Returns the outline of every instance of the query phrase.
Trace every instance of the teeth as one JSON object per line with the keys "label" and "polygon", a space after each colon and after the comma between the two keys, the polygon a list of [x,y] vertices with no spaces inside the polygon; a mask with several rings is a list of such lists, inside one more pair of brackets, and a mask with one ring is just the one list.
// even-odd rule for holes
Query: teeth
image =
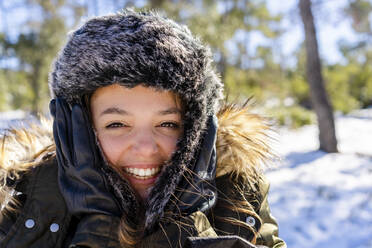
{"label": "teeth", "polygon": [[159,172],[160,171],[160,167],[158,167],[154,168],[143,169],[137,168],[124,168],[124,171],[137,177],[141,177],[143,179],[147,179],[149,177],[153,176]]}

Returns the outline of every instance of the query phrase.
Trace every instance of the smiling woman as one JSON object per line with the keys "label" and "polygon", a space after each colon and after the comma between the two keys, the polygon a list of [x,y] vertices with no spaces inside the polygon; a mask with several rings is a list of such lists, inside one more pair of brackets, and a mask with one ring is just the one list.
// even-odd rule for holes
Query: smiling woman
{"label": "smiling woman", "polygon": [[146,199],[150,189],[154,184],[162,167],[171,157],[176,148],[176,144],[181,135],[183,128],[182,124],[181,107],[177,105],[175,94],[168,91],[161,91],[139,85],[133,88],[127,88],[114,83],[113,85],[103,87],[95,91],[90,100],[90,106],[94,127],[103,152],[110,165],[120,173],[131,185],[144,201]]}
{"label": "smiling woman", "polygon": [[49,80],[52,99],[49,106],[53,119],[53,128],[31,127],[27,130],[13,130],[0,141],[0,200],[2,205],[0,219],[0,247],[43,247],[94,248],[141,247],[145,248],[186,247],[198,248],[207,247],[285,247],[285,243],[279,238],[277,225],[270,213],[267,198],[269,186],[259,166],[273,158],[268,142],[270,128],[264,119],[248,112],[248,106],[223,105],[223,86],[213,66],[211,51],[184,26],[153,12],[139,13],[129,10],[116,14],[93,18],[71,34],[55,61]]}

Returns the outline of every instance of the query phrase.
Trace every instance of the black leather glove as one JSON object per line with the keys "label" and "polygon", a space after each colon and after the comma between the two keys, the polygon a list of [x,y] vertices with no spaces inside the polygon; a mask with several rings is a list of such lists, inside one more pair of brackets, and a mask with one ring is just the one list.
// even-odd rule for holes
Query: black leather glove
{"label": "black leather glove", "polygon": [[106,166],[97,145],[96,138],[93,129],[86,112],[88,110],[83,108],[80,104],[75,104],[71,107],[64,99],[57,98],[52,100],[49,107],[54,120],[53,127],[53,133],[55,141],[58,165],[58,177],[60,190],[65,199],[69,212],[74,215],[80,217],[87,214],[99,214],[110,215],[120,217],[121,213],[120,209],[113,194],[109,190],[107,182],[102,171],[102,166]]}
{"label": "black leather glove", "polygon": [[200,211],[204,212],[211,208],[215,204],[217,195],[215,185],[216,163],[216,142],[217,136],[218,120],[216,116],[209,116],[207,124],[207,128],[197,159],[193,168],[189,168],[194,172],[190,174],[186,170],[185,177],[189,177],[188,180],[182,180],[179,186],[180,190],[176,190],[175,194],[178,201],[177,209],[186,214],[190,214],[196,211]]}

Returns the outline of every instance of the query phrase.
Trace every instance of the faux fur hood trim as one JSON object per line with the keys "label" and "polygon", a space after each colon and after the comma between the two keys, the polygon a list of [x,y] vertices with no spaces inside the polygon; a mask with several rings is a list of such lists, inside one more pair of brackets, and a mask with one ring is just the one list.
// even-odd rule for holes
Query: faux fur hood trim
{"label": "faux fur hood trim", "polygon": [[218,128],[216,145],[217,155],[216,178],[229,173],[234,181],[241,177],[250,185],[253,190],[257,190],[255,186],[257,183],[262,172],[265,167],[269,167],[273,162],[279,158],[271,148],[271,144],[274,140],[274,131],[269,123],[268,119],[256,114],[252,113],[248,100],[242,107],[235,104],[226,104],[221,108],[217,114],[219,126]]}
{"label": "faux fur hood trim", "polygon": [[[266,119],[256,114],[251,114],[248,106],[239,107],[235,105],[225,105],[218,113],[217,117],[219,121],[216,146],[217,152],[217,159],[216,178],[228,174],[232,175],[233,180],[238,177],[243,177],[254,188],[258,183],[259,178],[262,173],[263,165],[269,165],[276,157],[270,148],[270,144],[272,137],[270,134],[272,130]],[[52,128],[52,122],[42,117],[38,123],[26,123],[23,128],[12,128],[7,130],[0,138],[0,204],[9,208],[11,202],[16,203],[12,197],[14,184],[24,173],[41,164],[46,154],[54,153],[55,151]]]}

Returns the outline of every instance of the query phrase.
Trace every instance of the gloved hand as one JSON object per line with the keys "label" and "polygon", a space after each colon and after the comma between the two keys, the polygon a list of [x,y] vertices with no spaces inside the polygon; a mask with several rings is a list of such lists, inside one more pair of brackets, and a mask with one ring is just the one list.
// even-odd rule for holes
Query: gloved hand
{"label": "gloved hand", "polygon": [[121,211],[116,199],[109,189],[108,184],[101,169],[105,165],[97,145],[96,138],[92,126],[87,115],[86,110],[79,104],[74,104],[72,107],[63,99],[56,98],[50,102],[50,112],[54,118],[53,127],[53,132],[56,148],[58,167],[58,177],[60,190],[65,200],[70,213],[80,218],[88,214],[101,214],[120,217]]}
{"label": "gloved hand", "polygon": [[194,166],[191,170],[196,173],[191,173],[186,172],[184,176],[189,177],[187,181],[183,178],[178,188],[183,190],[176,190],[175,194],[178,201],[177,210],[178,210],[185,214],[190,214],[196,211],[200,211],[204,212],[213,207],[217,196],[215,184],[216,164],[216,142],[217,136],[218,120],[216,116],[209,116],[206,133],[203,139],[203,142]]}

